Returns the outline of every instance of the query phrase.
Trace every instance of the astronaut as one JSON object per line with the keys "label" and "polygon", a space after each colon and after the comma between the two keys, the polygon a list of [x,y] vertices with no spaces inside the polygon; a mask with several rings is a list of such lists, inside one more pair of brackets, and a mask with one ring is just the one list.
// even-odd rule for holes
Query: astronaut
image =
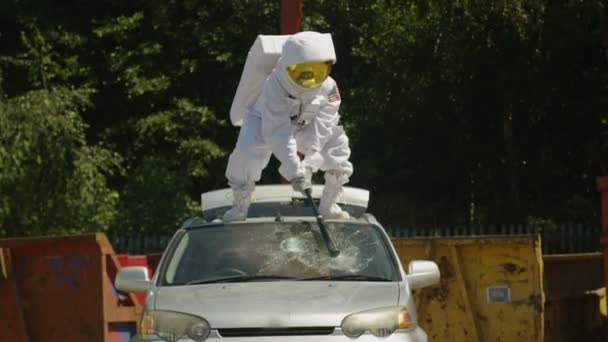
{"label": "astronaut", "polygon": [[[273,153],[280,163],[279,172],[290,183],[295,191],[303,192],[311,187],[311,175],[320,170],[325,172],[325,184],[320,200],[319,211],[325,218],[348,219],[349,215],[338,206],[337,202],[342,192],[342,186],[347,183],[353,172],[353,167],[349,160],[350,155],[349,140],[339,122],[340,116],[338,112],[341,100],[337,84],[329,75],[336,58],[331,35],[314,32],[302,32],[289,36],[273,36],[284,38],[277,62],[267,78],[263,78],[261,93],[244,112],[243,118],[233,118],[234,103],[230,114],[233,123],[242,125],[235,148],[231,154],[225,173],[234,196],[233,205],[223,216],[223,221],[233,221],[246,219],[256,181],[260,179],[262,172]],[[259,46],[272,46],[265,42]],[[246,69],[240,82],[244,82]],[[254,72],[260,68],[249,67]],[[253,47],[248,59],[255,52]],[[298,152],[304,156],[301,161]]]}

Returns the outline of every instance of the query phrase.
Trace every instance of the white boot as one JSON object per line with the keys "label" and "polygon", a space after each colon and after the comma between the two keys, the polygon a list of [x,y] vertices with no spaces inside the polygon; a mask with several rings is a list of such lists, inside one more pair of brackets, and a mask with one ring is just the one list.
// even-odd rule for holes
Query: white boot
{"label": "white boot", "polygon": [[336,176],[336,174],[332,172],[325,172],[325,185],[320,199],[319,212],[325,219],[349,219],[350,215],[345,211],[343,211],[337,203],[342,193],[342,185],[343,180]]}
{"label": "white boot", "polygon": [[251,199],[252,191],[233,191],[233,204],[232,208],[226,211],[223,216],[222,220],[226,222],[235,221],[241,221],[247,219],[248,209],[251,203]]}

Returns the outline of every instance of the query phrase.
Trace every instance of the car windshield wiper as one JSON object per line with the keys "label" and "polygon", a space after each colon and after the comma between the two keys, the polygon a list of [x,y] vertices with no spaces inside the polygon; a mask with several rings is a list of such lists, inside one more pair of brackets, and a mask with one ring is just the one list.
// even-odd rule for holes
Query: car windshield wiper
{"label": "car windshield wiper", "polygon": [[291,280],[295,280],[295,277],[278,275],[261,275],[241,275],[225,277],[211,278],[207,278],[190,281],[184,284],[187,285],[204,284],[216,283],[229,282],[245,282],[255,280],[264,279],[287,280],[285,279]]}
{"label": "car windshield wiper", "polygon": [[393,280],[382,277],[372,276],[353,274],[344,274],[346,275],[327,276],[323,276],[304,278],[298,278],[297,280],[305,281],[318,280],[331,280],[354,281],[384,281],[388,282]]}

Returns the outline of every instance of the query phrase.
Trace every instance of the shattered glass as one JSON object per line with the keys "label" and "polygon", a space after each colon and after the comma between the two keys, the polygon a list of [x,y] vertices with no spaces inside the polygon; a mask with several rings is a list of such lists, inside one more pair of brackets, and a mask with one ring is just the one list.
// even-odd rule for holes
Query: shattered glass
{"label": "shattered glass", "polygon": [[396,276],[396,270],[387,245],[380,232],[378,227],[359,223],[325,223],[340,253],[336,258],[330,256],[317,224],[313,222],[303,221],[297,222],[252,223],[228,225],[188,231],[188,238],[185,243],[181,242],[177,249],[184,251],[175,255],[180,260],[173,260],[169,263],[177,268],[167,271],[166,283],[186,283],[193,280],[210,279],[216,278],[220,275],[273,275],[297,279],[301,278],[325,276],[358,275],[384,278],[394,280]]}
{"label": "shattered glass", "polygon": [[328,224],[327,227],[333,237],[340,254],[336,257],[331,257],[328,253],[324,242],[316,230],[316,225],[301,223],[302,227],[294,226],[286,233],[280,225],[275,232],[275,239],[269,239],[266,248],[262,249],[266,255],[268,263],[261,268],[261,272],[268,268],[272,268],[282,264],[288,264],[296,262],[309,269],[320,271],[317,273],[328,273],[338,271],[339,273],[350,274],[359,272],[367,267],[376,256],[376,246],[380,241],[357,230],[336,229],[336,224]]}

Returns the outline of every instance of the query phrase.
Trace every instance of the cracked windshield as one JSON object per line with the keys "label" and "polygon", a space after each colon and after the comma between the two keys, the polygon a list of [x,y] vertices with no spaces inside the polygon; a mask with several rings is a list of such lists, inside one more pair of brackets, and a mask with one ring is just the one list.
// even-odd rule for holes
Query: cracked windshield
{"label": "cracked windshield", "polygon": [[176,285],[247,281],[300,280],[345,280],[393,281],[398,279],[395,264],[387,250],[387,246],[377,227],[361,224],[328,223],[327,227],[333,236],[340,253],[337,257],[331,257],[316,224],[301,222],[287,223],[228,225],[197,229],[186,232],[173,252],[162,278],[164,285]]}

